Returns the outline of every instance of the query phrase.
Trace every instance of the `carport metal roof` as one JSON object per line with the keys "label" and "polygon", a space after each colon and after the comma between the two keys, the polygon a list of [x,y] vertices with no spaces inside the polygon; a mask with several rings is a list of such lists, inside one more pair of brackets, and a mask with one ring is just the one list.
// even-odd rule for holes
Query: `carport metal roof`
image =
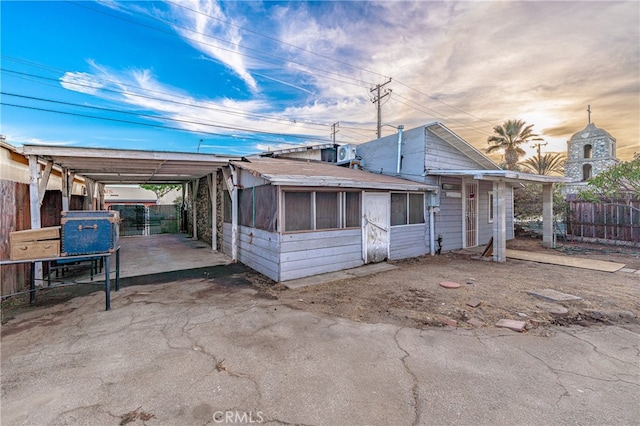
{"label": "carport metal roof", "polygon": [[37,156],[39,160],[51,162],[55,165],[66,168],[76,174],[103,184],[161,184],[182,183],[191,181],[201,178],[226,165],[232,160],[240,160],[240,156],[223,156],[208,154],[176,152],[89,148],[30,145],[23,145],[22,154],[26,156]]}

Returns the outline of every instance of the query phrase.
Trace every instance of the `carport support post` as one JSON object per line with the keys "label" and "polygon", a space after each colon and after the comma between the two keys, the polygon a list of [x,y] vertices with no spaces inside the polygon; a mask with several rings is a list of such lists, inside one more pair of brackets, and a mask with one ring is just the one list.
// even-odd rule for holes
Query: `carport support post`
{"label": "carport support post", "polygon": [[543,246],[555,248],[555,244],[553,240],[553,184],[543,184],[542,199],[543,197]]}
{"label": "carport support post", "polygon": [[217,250],[217,171],[214,171],[212,174],[207,176],[212,209],[212,239],[211,243],[212,245],[212,249],[215,253]]}
{"label": "carport support post", "polygon": [[[40,189],[39,181],[41,168],[38,163],[38,157],[34,155],[29,155],[29,168],[30,176],[29,181],[30,203],[30,211],[31,229],[39,229],[41,228]],[[42,283],[43,275],[43,271],[42,262],[35,262],[32,269],[33,273],[31,278],[33,283],[38,282]]]}
{"label": "carport support post", "polygon": [[61,175],[62,175],[62,211],[68,211],[69,209],[70,190],[69,185],[69,172],[67,168],[63,166]]}
{"label": "carport support post", "polygon": [[503,180],[493,181],[493,210],[494,214],[493,223],[493,260],[496,262],[506,262],[506,192],[505,183]]}
{"label": "carport support post", "polygon": [[192,209],[193,239],[196,240],[198,239],[197,230],[197,216],[196,201],[198,190],[198,186],[199,181],[195,179],[192,183],[192,189],[191,193],[192,203]]}

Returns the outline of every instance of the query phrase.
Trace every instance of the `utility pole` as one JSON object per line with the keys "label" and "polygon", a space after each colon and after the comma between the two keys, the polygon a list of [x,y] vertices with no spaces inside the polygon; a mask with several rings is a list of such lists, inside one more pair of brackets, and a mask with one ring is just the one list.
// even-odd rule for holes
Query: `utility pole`
{"label": "utility pole", "polygon": [[382,125],[381,120],[381,101],[384,97],[389,96],[392,91],[391,89],[385,89],[383,94],[381,93],[381,89],[392,81],[391,77],[386,83],[376,85],[374,88],[370,89],[370,92],[376,92],[372,100],[375,105],[377,102],[377,138],[379,139],[381,136],[381,129]]}
{"label": "utility pole", "polygon": [[335,145],[336,142],[336,134],[340,131],[338,130],[339,126],[339,122],[336,122],[332,124],[332,132],[331,130],[332,141]]}
{"label": "utility pole", "polygon": [[541,158],[541,146],[545,146],[549,143],[543,140],[545,139],[539,138],[537,138],[532,140],[537,141],[542,141],[544,142],[539,142],[532,145],[530,146],[533,147],[537,147],[537,155],[539,161]]}

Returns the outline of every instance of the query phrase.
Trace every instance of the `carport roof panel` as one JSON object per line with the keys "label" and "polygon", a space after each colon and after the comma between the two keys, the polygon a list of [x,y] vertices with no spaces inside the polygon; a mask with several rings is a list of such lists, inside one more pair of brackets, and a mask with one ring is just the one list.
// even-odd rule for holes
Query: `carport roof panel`
{"label": "carport roof panel", "polygon": [[235,156],[221,156],[209,154],[159,151],[127,150],[96,148],[59,147],[32,145],[24,145],[21,150],[24,156],[34,155],[46,161],[51,161],[58,166],[67,168],[75,173],[87,178],[106,184],[129,183],[178,183],[198,179],[229,163],[240,158]]}

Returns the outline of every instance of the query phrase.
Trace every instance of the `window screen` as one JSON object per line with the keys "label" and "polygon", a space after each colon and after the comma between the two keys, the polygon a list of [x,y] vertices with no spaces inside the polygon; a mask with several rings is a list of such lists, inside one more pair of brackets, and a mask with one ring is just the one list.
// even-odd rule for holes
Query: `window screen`
{"label": "window screen", "polygon": [[399,225],[403,225],[407,224],[407,193],[391,193],[391,225],[394,226]]}
{"label": "window screen", "polygon": [[311,212],[311,200],[312,192],[285,192],[285,232],[293,231],[310,230],[312,229]]}
{"label": "window screen", "polygon": [[317,192],[315,197],[316,207],[316,230],[324,229],[339,228],[339,211],[338,207],[339,205],[338,200],[339,192]]}
{"label": "window screen", "polygon": [[409,224],[415,224],[424,223],[424,194],[409,194]]}
{"label": "window screen", "polygon": [[361,227],[361,213],[360,192],[345,192],[345,227]]}

